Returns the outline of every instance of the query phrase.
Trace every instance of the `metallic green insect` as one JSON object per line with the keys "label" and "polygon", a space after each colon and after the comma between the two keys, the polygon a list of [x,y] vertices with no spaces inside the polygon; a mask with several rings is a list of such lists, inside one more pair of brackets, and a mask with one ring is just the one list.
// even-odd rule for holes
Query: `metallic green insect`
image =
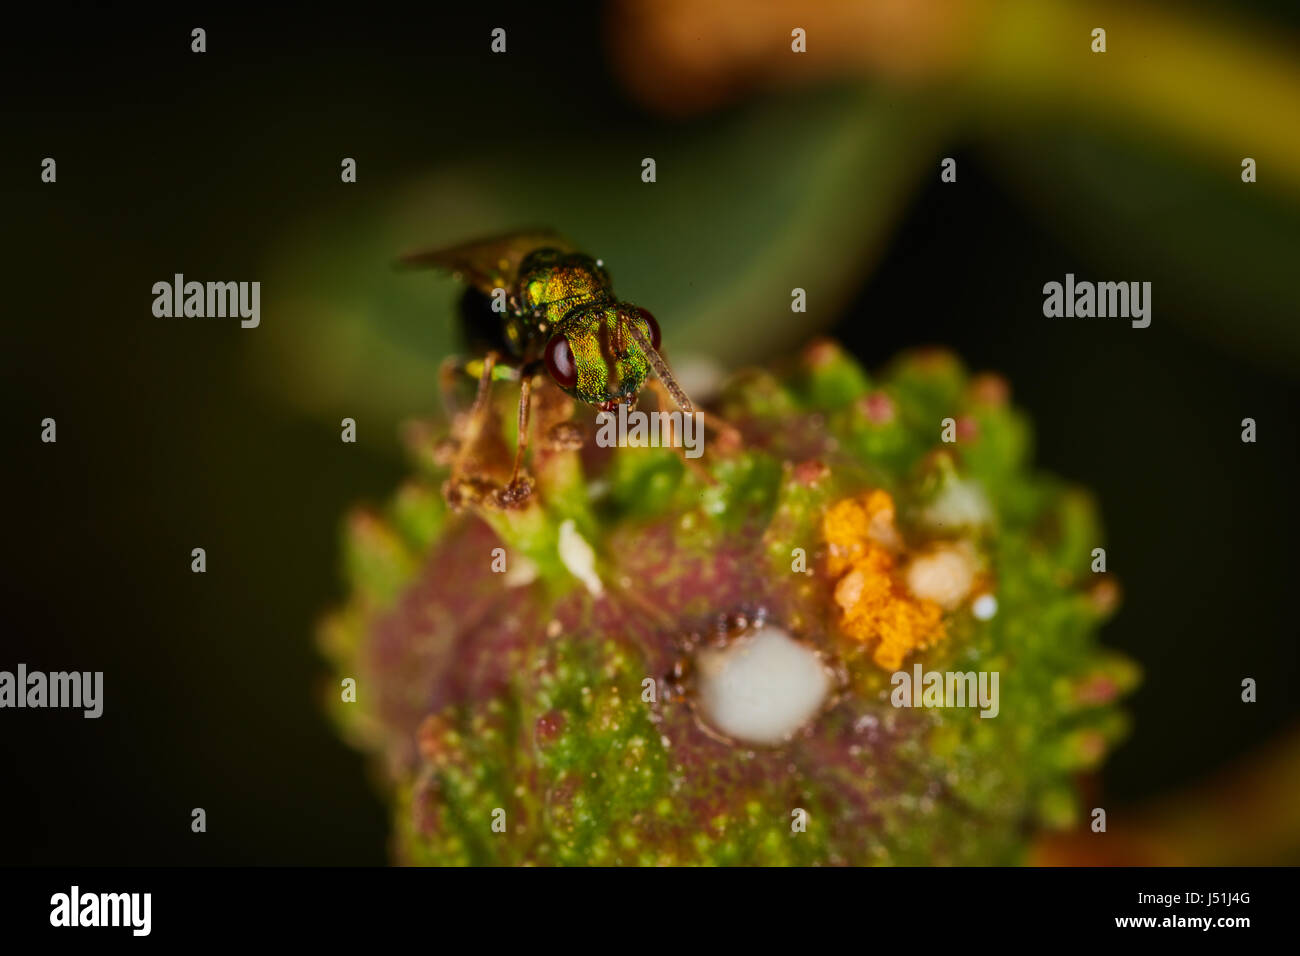
{"label": "metallic green insect", "polygon": [[520,477],[527,440],[531,386],[534,377],[545,372],[568,396],[604,411],[635,402],[652,369],[668,394],[688,414],[695,410],[659,353],[661,330],[649,311],[616,298],[602,262],[576,250],[572,243],[551,231],[535,230],[481,240],[445,249],[415,253],[401,258],[404,265],[444,269],[468,284],[461,302],[461,318],[468,343],[481,358],[444,366],[444,381],[462,371],[479,372],[479,392],[470,416],[474,420],[485,407],[491,381],[499,377],[520,381],[519,432],[513,474],[501,501],[508,504],[527,498],[528,483]]}

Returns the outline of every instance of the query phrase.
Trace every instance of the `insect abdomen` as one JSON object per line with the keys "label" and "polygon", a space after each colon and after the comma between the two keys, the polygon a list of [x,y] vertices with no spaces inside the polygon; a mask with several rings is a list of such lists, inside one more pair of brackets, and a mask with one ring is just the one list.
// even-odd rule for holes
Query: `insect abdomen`
{"label": "insect abdomen", "polygon": [[478,354],[495,351],[503,355],[518,355],[518,347],[512,344],[508,335],[504,314],[493,309],[491,297],[473,286],[465,288],[459,304],[459,312],[462,334],[469,349]]}

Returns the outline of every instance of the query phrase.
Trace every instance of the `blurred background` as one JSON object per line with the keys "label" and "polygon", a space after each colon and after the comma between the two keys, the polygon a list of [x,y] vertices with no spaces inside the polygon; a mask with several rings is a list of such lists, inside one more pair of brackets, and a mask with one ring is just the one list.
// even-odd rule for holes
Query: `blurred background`
{"label": "blurred background", "polygon": [[[1054,0],[820,2],[626,0],[562,10],[530,5],[389,11],[372,5],[296,14],[110,13],[88,6],[9,14],[0,59],[5,134],[0,154],[6,300],[0,393],[8,503],[1,668],[104,670],[106,715],[24,710],[0,714],[4,863],[385,863],[387,810],[363,759],[340,743],[320,704],[328,671],[313,645],[318,617],[342,597],[337,530],[349,505],[384,499],[406,471],[396,432],[402,420],[438,411],[437,363],[456,348],[451,280],[392,270],[397,254],[527,225],[553,225],[605,260],[620,294],[657,314],[671,361],[696,375],[775,358],[819,332],[837,336],[871,367],[909,345],[946,344],[975,368],[1001,371],[1038,426],[1038,464],[1094,490],[1106,517],[1108,565],[1124,586],[1124,605],[1102,636],[1145,666],[1145,683],[1129,704],[1136,731],[1089,785],[1111,817],[1105,848],[1060,839],[1039,847],[1039,862],[1300,862],[1300,704],[1294,583],[1297,414],[1300,410],[1300,8],[1291,2],[1076,3]],[[1081,279],[1153,282],[1153,324],[1043,318],[1041,287],[1070,271]],[[180,271],[189,279],[262,282],[261,323],[153,317],[151,285]],[[338,441],[341,418],[357,419],[358,445]],[[1244,676],[1259,681],[1259,703],[1240,703]],[[190,573],[191,548],[207,548],[207,574]],[[206,808],[208,833],[190,833],[191,808]],[[793,287],[808,290],[808,313],[789,312]],[[1241,418],[1258,420],[1258,443],[1240,442]],[[58,420],[58,444],[39,442],[44,417]],[[939,182],[942,158],[957,159],[957,183]],[[57,159],[57,184],[39,182],[45,156]],[[207,30],[207,53],[190,53],[192,28]],[[506,29],[507,53],[489,52],[492,28]],[[807,30],[807,54],[790,51],[792,28]],[[357,160],[357,183],[339,182],[344,157]],[[1107,29],[1107,53],[1090,52],[1093,28]],[[1258,161],[1258,183],[1241,182],[1245,156]],[[657,182],[641,182],[644,157],[656,159]]]}

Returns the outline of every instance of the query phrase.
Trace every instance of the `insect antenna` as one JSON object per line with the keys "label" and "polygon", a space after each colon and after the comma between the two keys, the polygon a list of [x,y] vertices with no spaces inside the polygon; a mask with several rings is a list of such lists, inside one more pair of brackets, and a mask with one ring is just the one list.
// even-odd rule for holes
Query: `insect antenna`
{"label": "insect antenna", "polygon": [[632,322],[627,322],[627,329],[647,356],[657,375],[681,409],[688,414],[694,414],[693,405],[673,376],[666,363],[651,343],[648,337]]}

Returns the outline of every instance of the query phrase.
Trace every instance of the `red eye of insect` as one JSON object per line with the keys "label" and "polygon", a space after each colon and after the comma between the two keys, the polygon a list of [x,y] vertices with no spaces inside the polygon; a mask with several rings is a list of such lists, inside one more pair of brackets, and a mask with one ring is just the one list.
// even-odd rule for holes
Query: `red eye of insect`
{"label": "red eye of insect", "polygon": [[638,311],[649,327],[650,338],[653,348],[658,352],[661,342],[661,335],[660,328],[655,318],[648,310],[638,307]]}
{"label": "red eye of insect", "polygon": [[563,388],[573,388],[577,383],[577,369],[572,350],[566,336],[559,332],[551,337],[545,349],[544,358],[548,370],[553,379]]}

